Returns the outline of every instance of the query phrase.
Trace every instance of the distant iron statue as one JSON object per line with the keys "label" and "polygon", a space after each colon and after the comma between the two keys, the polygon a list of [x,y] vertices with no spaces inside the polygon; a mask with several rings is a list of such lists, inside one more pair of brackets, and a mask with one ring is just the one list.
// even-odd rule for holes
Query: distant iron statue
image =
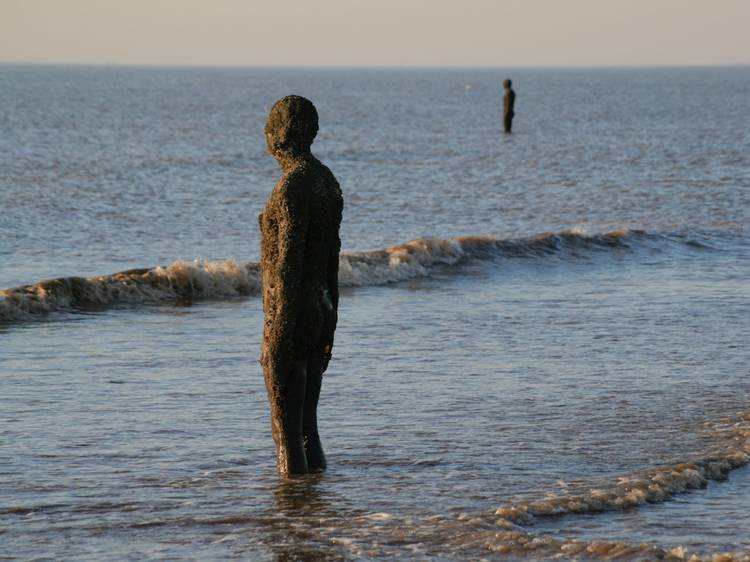
{"label": "distant iron statue", "polygon": [[317,428],[317,407],[323,374],[331,357],[339,301],[338,272],[340,245],[339,231],[343,208],[343,200],[339,184],[330,170],[312,155],[310,148],[318,130],[318,114],[312,102],[300,96],[287,96],[275,103],[270,112],[265,130],[268,151],[277,161],[284,173],[271,193],[259,218],[261,234],[261,259],[264,326],[261,360],[271,413],[273,437],[276,445],[277,467],[281,474],[301,474],[325,470],[326,463]]}
{"label": "distant iron statue", "polygon": [[513,82],[509,79],[505,79],[503,82],[504,93],[503,102],[503,121],[505,133],[511,133],[514,114],[515,93],[511,86]]}

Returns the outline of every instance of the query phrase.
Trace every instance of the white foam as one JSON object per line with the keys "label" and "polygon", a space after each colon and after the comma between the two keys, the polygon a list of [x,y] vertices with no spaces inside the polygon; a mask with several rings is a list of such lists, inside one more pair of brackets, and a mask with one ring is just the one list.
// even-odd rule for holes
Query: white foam
{"label": "white foam", "polygon": [[[209,299],[251,295],[260,292],[260,270],[258,262],[239,262],[230,259],[217,261],[196,260],[192,262],[177,260],[168,266],[122,272],[109,275],[86,278],[62,278],[0,291],[0,321],[13,321],[56,310],[65,310],[76,306],[151,303],[166,302],[177,299]],[[618,244],[635,231],[624,229],[601,235],[589,236],[581,226],[565,231],[512,240],[499,240],[490,236],[470,236],[450,238],[421,238],[380,250],[361,252],[342,252],[339,264],[339,282],[342,287],[372,286],[399,282],[430,275],[436,266],[450,266],[460,263],[469,257],[493,256],[514,257],[536,257],[559,251],[569,242],[598,245]]]}
{"label": "white foam", "polygon": [[485,549],[495,553],[507,555],[516,555],[524,559],[605,560],[666,560],[696,562],[750,562],[750,554],[740,552],[718,552],[702,555],[689,553],[686,547],[680,546],[670,549],[648,544],[635,544],[609,540],[589,541],[569,539],[560,539],[555,537],[531,534],[520,531],[501,531],[482,541]]}
{"label": "white foam", "polygon": [[393,519],[393,515],[389,513],[385,512],[377,512],[368,514],[363,517],[375,521],[384,521],[388,520]]}
{"label": "white foam", "polygon": [[197,260],[193,262],[178,260],[166,267],[158,267],[147,270],[133,270],[110,275],[85,278],[62,278],[0,291],[0,320],[12,321],[55,310],[65,310],[74,306],[155,303],[184,298],[201,298],[205,299],[249,295],[260,291],[259,266],[253,262],[241,263],[230,260],[208,261]]}
{"label": "white foam", "polygon": [[743,413],[734,418],[717,422],[707,429],[714,441],[714,449],[705,453],[703,457],[617,477],[613,482],[578,495],[551,497],[526,503],[500,507],[494,514],[514,524],[527,524],[536,517],[621,510],[647,504],[667,501],[675,495],[702,488],[711,480],[723,480],[732,469],[747,465],[750,458],[750,414]]}
{"label": "white foam", "polygon": [[340,257],[339,270],[339,282],[341,286],[366,286],[388,284],[429,275],[431,268],[440,264],[453,265],[465,258],[466,254],[459,239],[433,239],[425,238],[412,241],[371,252],[343,252]]}
{"label": "white foam", "polygon": [[158,267],[153,270],[154,274],[168,279],[171,286],[184,287],[189,286],[191,295],[206,298],[247,295],[259,292],[260,287],[259,265],[251,262],[239,263],[232,259],[219,261],[209,261],[197,260],[190,262],[179,260],[174,262],[165,268]]}

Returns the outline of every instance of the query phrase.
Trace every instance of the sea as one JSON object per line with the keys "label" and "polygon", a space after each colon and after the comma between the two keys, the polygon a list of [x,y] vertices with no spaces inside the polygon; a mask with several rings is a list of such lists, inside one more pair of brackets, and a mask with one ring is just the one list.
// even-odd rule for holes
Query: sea
{"label": "sea", "polygon": [[[699,560],[750,560],[750,67],[623,68],[619,69],[215,68],[1,65],[0,70],[0,481],[0,559],[5,560]],[[263,127],[272,103],[290,93],[312,99],[321,119],[313,153],[335,173],[345,197],[340,264],[341,298],[333,359],[324,378],[318,418],[329,467],[325,473],[286,478],[277,475],[266,393],[258,360],[263,317],[259,289],[259,214],[281,171],[265,150]],[[502,87],[510,77],[517,95],[513,134],[502,133]]]}

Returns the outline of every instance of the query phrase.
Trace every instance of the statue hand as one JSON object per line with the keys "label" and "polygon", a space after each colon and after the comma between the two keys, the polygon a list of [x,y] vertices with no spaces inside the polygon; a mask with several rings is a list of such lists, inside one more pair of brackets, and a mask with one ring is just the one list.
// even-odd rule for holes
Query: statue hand
{"label": "statue hand", "polygon": [[337,323],[337,311],[332,308],[326,311],[326,312],[322,335],[323,347],[323,372],[325,372],[332,355],[332,351],[334,340],[334,336]]}

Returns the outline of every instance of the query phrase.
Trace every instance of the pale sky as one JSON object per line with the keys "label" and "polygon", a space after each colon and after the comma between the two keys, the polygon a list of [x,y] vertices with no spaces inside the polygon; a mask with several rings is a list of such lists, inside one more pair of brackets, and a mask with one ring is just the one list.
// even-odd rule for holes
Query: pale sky
{"label": "pale sky", "polygon": [[0,0],[0,62],[22,62],[285,66],[577,66],[750,64],[750,0]]}

